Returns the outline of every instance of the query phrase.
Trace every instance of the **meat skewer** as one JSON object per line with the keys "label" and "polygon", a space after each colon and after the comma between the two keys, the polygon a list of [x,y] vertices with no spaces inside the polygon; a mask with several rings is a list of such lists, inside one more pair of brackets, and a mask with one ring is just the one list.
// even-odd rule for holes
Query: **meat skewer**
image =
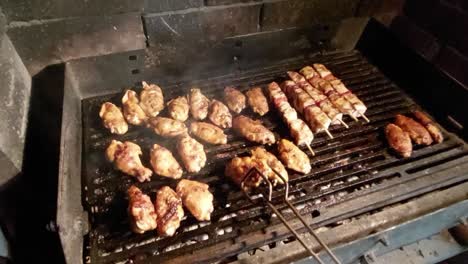
{"label": "meat skewer", "polygon": [[175,179],[181,178],[183,171],[181,167],[177,161],[169,150],[157,144],[154,144],[150,152],[150,162],[152,166],[155,173],[161,176],[168,177]]}
{"label": "meat skewer", "polygon": [[187,135],[185,135],[179,139],[177,145],[177,149],[180,156],[184,164],[184,165],[188,172],[198,172],[205,166],[206,162],[206,156],[203,145],[194,139]]}
{"label": "meat skewer", "polygon": [[190,112],[194,118],[194,119],[199,120],[203,120],[207,117],[209,108],[210,101],[206,96],[202,94],[200,89],[196,88],[192,88],[190,94]]}
{"label": "meat skewer", "polygon": [[143,155],[142,154],[141,148],[136,144],[128,141],[122,142],[116,140],[112,140],[111,144],[107,147],[106,152],[106,156],[109,162],[113,162],[116,167],[121,171],[129,175],[137,178],[139,182],[149,181],[152,175],[152,171],[144,166],[141,161],[139,156]]}
{"label": "meat skewer", "polygon": [[420,145],[428,145],[432,144],[433,141],[431,136],[424,126],[417,122],[413,119],[405,116],[403,115],[397,114],[395,120],[395,124],[399,126],[402,130],[409,134],[411,140]]}
{"label": "meat skewer", "polygon": [[389,144],[391,148],[392,148],[403,157],[410,157],[412,152],[412,145],[411,140],[408,134],[409,133],[404,132],[400,127],[396,125],[391,123],[386,126],[385,131],[386,137]]}
{"label": "meat skewer", "polygon": [[233,119],[233,128],[240,134],[252,142],[256,142],[262,144],[267,144],[269,145],[275,143],[276,140],[274,134],[270,130],[263,126],[261,120],[254,120],[242,115],[239,115]]}
{"label": "meat skewer", "polygon": [[145,113],[139,104],[139,100],[137,95],[135,91],[131,90],[127,90],[122,98],[123,110],[123,112],[124,116],[128,123],[135,125],[141,125],[147,121],[147,117]]}
{"label": "meat skewer", "polygon": [[312,132],[302,119],[298,119],[297,113],[294,108],[290,105],[286,96],[276,82],[273,82],[268,85],[267,91],[270,99],[277,110],[281,115],[283,121],[287,124],[292,137],[297,145],[306,145],[312,154],[312,155],[316,155],[315,154],[310,145],[314,137]]}
{"label": "meat skewer", "polygon": [[430,118],[424,113],[420,111],[416,111],[412,113],[418,121],[426,128],[431,135],[433,140],[437,143],[441,143],[443,140],[443,136],[440,130]]}
{"label": "meat skewer", "polygon": [[216,126],[209,123],[203,122],[192,122],[190,126],[191,133],[193,133],[196,137],[201,139],[206,142],[213,144],[226,144],[227,142],[227,136],[225,135],[223,130]]}
{"label": "meat skewer", "polygon": [[148,84],[142,81],[143,89],[140,93],[140,102],[139,104],[148,117],[156,117],[164,108],[164,100],[162,90],[158,85],[152,84]]}
{"label": "meat skewer", "polygon": [[116,134],[122,135],[126,133],[128,130],[128,125],[125,120],[120,108],[109,102],[104,102],[106,103],[103,103],[100,110],[99,115],[101,118],[105,127],[109,129],[111,133]]}
{"label": "meat skewer", "polygon": [[287,73],[290,78],[306,92],[318,107],[320,107],[323,112],[326,113],[328,117],[332,120],[332,124],[338,124],[340,123],[347,128],[349,127],[342,119],[343,114],[335,108],[335,107],[325,95],[319,90],[315,88],[300,74],[292,71],[288,71]]}
{"label": "meat skewer", "polygon": [[230,86],[224,89],[225,101],[228,107],[234,112],[238,114],[246,107],[246,97],[238,90],[234,87]]}
{"label": "meat skewer", "polygon": [[293,81],[290,80],[283,82],[281,88],[293,105],[296,110],[303,115],[306,120],[314,133],[325,131],[332,140],[334,138],[328,130],[331,123],[331,119],[320,109],[305,91],[301,88]]}
{"label": "meat skewer", "polygon": [[209,186],[207,184],[195,181],[187,180],[183,179],[177,184],[176,191],[181,198],[184,205],[198,221],[209,221],[211,214],[214,210],[213,203],[213,196],[209,190],[208,191]]}
{"label": "meat skewer", "polygon": [[154,230],[157,226],[157,216],[152,202],[149,196],[142,193],[138,187],[132,185],[127,191],[129,202],[127,211],[128,212],[131,228],[133,232],[141,234],[145,232],[150,230]]}
{"label": "meat skewer", "polygon": [[255,87],[250,89],[246,92],[247,100],[248,98],[248,103],[254,112],[260,114],[258,115],[262,116],[269,112],[269,108],[267,100],[262,91],[261,87]]}
{"label": "meat skewer", "polygon": [[333,87],[337,92],[339,94],[343,96],[352,104],[358,115],[364,118],[369,123],[369,119],[365,115],[367,108],[361,100],[355,95],[337,78],[322,64],[313,64],[313,66],[321,78],[325,80],[330,82]]}
{"label": "meat skewer", "polygon": [[168,186],[165,186],[158,190],[154,205],[157,216],[157,230],[159,235],[164,236],[173,236],[180,225],[181,220],[184,216],[184,211],[182,207],[182,201],[178,194]]}
{"label": "meat skewer", "polygon": [[281,139],[278,145],[278,151],[280,154],[279,156],[281,160],[288,168],[301,173],[306,174],[311,171],[311,166],[310,161],[307,155],[303,152],[295,145],[291,142],[285,139]]}
{"label": "meat skewer", "polygon": [[180,96],[168,102],[168,106],[169,114],[172,118],[179,121],[184,122],[188,119],[189,111],[189,106],[187,98],[184,96]]}

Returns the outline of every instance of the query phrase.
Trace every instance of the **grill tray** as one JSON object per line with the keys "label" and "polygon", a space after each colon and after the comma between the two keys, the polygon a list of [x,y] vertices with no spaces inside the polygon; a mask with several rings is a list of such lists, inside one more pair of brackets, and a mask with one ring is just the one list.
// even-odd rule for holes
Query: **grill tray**
{"label": "grill tray", "polygon": [[[94,263],[108,263],[132,261],[161,261],[189,254],[196,260],[228,260],[238,254],[253,248],[284,239],[287,235],[264,235],[275,231],[270,227],[282,224],[275,217],[271,218],[267,208],[251,205],[237,187],[224,177],[224,164],[235,156],[247,154],[255,145],[234,134],[231,129],[225,131],[228,136],[228,144],[220,146],[204,144],[208,159],[207,165],[200,173],[192,174],[185,173],[182,177],[208,183],[215,197],[215,209],[210,223],[199,223],[186,211],[187,217],[174,237],[160,239],[155,232],[148,232],[142,235],[132,234],[127,220],[125,190],[134,183],[154,199],[156,190],[165,185],[175,187],[177,181],[153,175],[151,182],[139,183],[115,169],[105,160],[104,151],[112,139],[133,141],[141,146],[143,151],[143,163],[149,167],[148,152],[153,143],[159,143],[174,152],[174,141],[162,138],[145,128],[131,127],[128,133],[122,136],[110,135],[102,125],[98,115],[100,105],[107,100],[120,105],[121,93],[84,99],[82,103],[83,125],[82,203],[89,214],[90,231],[85,240],[84,261]],[[355,93],[368,107],[367,115],[371,122],[356,122],[346,116],[343,120],[351,127],[333,126],[330,130],[335,139],[330,139],[324,134],[317,134],[311,146],[317,154],[311,158],[313,171],[305,176],[290,172],[290,192],[293,202],[302,214],[320,215],[320,211],[342,201],[378,190],[389,180],[402,180],[413,175],[429,172],[447,162],[465,158],[468,153],[466,143],[454,135],[443,130],[445,139],[443,143],[426,147],[415,147],[413,155],[406,159],[397,158],[387,146],[382,129],[398,113],[406,114],[419,107],[414,101],[373,66],[357,51],[324,55],[317,55],[306,60],[293,60],[269,67],[245,72],[241,76],[217,78],[190,83],[163,87],[165,101],[188,92],[196,84],[208,97],[221,99],[223,88],[227,85],[234,85],[243,91],[254,85],[264,86],[272,81],[280,81],[286,78],[285,71],[299,68],[314,62],[322,62]],[[263,239],[253,239],[253,243],[217,251],[215,256],[203,256],[203,250],[192,252],[219,243],[236,243],[236,238],[241,235],[257,234],[261,231]],[[271,107],[271,111],[260,120],[278,136],[289,138],[288,131],[277,112]],[[242,113],[260,119],[249,110]],[[388,204],[381,204],[366,210],[375,210]],[[276,154],[274,147],[266,148]],[[349,215],[330,220],[337,221]]]}

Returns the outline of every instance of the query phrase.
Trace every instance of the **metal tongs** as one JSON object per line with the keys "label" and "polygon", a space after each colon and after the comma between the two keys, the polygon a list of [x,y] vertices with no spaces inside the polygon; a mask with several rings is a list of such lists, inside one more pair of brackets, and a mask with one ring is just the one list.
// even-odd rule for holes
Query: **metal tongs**
{"label": "metal tongs", "polygon": [[[248,192],[244,186],[246,180],[256,173],[262,177],[264,181],[268,184],[269,192],[267,198],[262,195],[264,201],[269,207],[278,217],[283,223],[293,234],[296,238],[309,253],[312,256],[321,264],[325,264],[319,257],[312,249],[308,247],[306,243],[288,222],[278,209],[273,205],[272,200],[273,186],[271,182],[266,175],[262,173],[254,166],[244,177],[241,183],[241,188],[243,192],[250,201],[255,204],[256,203],[252,197],[248,193]],[[288,199],[289,185],[287,180],[278,172],[275,169],[271,168],[277,176],[281,179],[284,184],[284,201],[287,205],[294,213],[308,230],[310,233],[326,251],[331,257],[335,263],[340,264],[342,263],[339,260],[325,243],[320,239],[316,233],[307,223],[296,208]]]}

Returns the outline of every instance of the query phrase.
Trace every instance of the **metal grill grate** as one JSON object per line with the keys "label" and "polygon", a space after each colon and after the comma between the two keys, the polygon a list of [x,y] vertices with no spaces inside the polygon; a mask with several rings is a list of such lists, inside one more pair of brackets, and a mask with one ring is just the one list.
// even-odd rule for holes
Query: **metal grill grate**
{"label": "metal grill grate", "polygon": [[[117,171],[105,160],[104,151],[112,139],[134,141],[143,148],[143,162],[148,165],[149,148],[157,142],[176,153],[172,141],[157,136],[149,129],[132,127],[124,136],[110,136],[102,126],[98,114],[101,103],[108,100],[120,104],[121,93],[85,99],[82,103],[84,126],[82,189],[83,204],[89,213],[90,232],[85,241],[85,261],[95,263],[124,262],[130,259],[160,261],[191,253],[195,250],[222,243],[236,243],[238,235],[252,235],[250,242],[237,247],[224,248],[217,251],[216,255],[206,259],[217,260],[226,258],[268,243],[282,239],[286,236],[266,236],[272,226],[280,224],[278,220],[270,217],[267,209],[249,203],[240,190],[224,177],[224,164],[234,156],[248,153],[255,144],[246,141],[227,129],[228,144],[220,146],[204,145],[208,158],[207,166],[198,174],[184,174],[184,178],[194,179],[208,183],[215,197],[215,210],[210,223],[200,223],[190,216],[183,221],[175,237],[165,238],[158,237],[154,231],[139,235],[131,233],[127,220],[125,190],[134,183],[153,198],[157,189],[165,185],[175,187],[175,181],[153,175],[151,182],[141,184]],[[394,118],[395,113],[408,113],[419,106],[356,51],[352,52],[315,56],[302,60],[293,60],[269,67],[245,72],[237,76],[225,76],[204,81],[163,87],[166,100],[186,93],[193,84],[199,86],[206,95],[212,98],[221,98],[224,85],[234,85],[243,90],[253,85],[265,85],[272,81],[279,81],[286,77],[285,71],[299,68],[311,62],[322,62],[355,93],[368,107],[367,115],[372,122],[354,122],[346,116],[345,120],[350,126],[349,130],[339,126],[332,127],[330,131],[335,137],[331,140],[323,134],[318,134],[312,144],[317,156],[311,157],[313,171],[305,176],[290,172],[290,188],[291,202],[296,205],[301,214],[315,213],[338,202],[378,190],[385,180],[408,177],[419,172],[465,156],[468,152],[466,144],[455,136],[444,131],[445,141],[440,144],[424,147],[416,147],[411,158],[401,159],[390,153],[385,141],[382,127]],[[289,137],[288,132],[276,111],[271,111],[261,120],[280,137]],[[244,114],[259,118],[247,110]]]}

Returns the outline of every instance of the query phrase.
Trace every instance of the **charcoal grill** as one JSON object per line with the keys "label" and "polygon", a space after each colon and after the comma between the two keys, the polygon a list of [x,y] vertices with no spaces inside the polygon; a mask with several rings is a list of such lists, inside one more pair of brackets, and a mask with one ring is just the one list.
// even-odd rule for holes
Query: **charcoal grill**
{"label": "charcoal grill", "polygon": [[[219,146],[204,145],[208,158],[207,166],[198,173],[185,173],[183,177],[208,183],[215,197],[215,209],[210,222],[200,223],[188,215],[174,237],[160,238],[153,231],[140,235],[131,233],[126,215],[125,191],[133,183],[152,196],[158,188],[165,185],[175,187],[176,181],[155,176],[148,183],[139,183],[117,171],[105,159],[103,152],[112,139],[134,141],[142,147],[144,154],[156,142],[174,150],[173,142],[157,136],[149,129],[132,127],[127,134],[120,136],[111,135],[102,126],[97,113],[101,104],[107,100],[118,104],[125,87],[141,88],[139,81],[144,80],[161,84],[166,100],[187,93],[192,86],[198,86],[208,97],[220,99],[224,86],[233,85],[243,90],[255,85],[264,86],[270,82],[286,79],[286,70],[295,70],[312,63],[323,63],[355,93],[368,107],[369,123],[344,118],[349,127],[333,126],[330,130],[335,139],[319,133],[311,144],[317,156],[310,156],[313,170],[305,175],[290,173],[290,200],[311,227],[324,231],[319,233],[345,262],[351,260],[343,254],[339,246],[346,242],[345,234],[330,237],[334,229],[364,215],[372,215],[414,200],[458,187],[465,191],[459,197],[453,190],[453,197],[444,203],[423,204],[412,211],[398,211],[396,220],[383,222],[397,226],[409,220],[411,215],[415,218],[466,199],[466,182],[468,178],[468,144],[455,134],[443,129],[444,143],[423,147],[417,147],[410,158],[400,159],[387,147],[382,129],[398,113],[406,114],[416,109],[426,110],[423,99],[419,105],[413,98],[418,99],[417,94],[407,95],[415,90],[408,85],[417,80],[406,79],[401,64],[420,66],[420,74],[433,69],[393,39],[391,34],[371,20],[355,49],[347,51],[304,51],[286,59],[262,60],[257,65],[243,66],[239,56],[233,56],[232,65],[227,65],[224,74],[216,70],[199,74],[185,74],[174,82],[173,71],[164,72],[147,66],[144,50],[67,62],[63,112],[60,171],[57,219],[62,242],[67,260],[88,263],[144,263],[231,262],[235,261],[250,262],[278,261],[280,255],[289,261],[305,257],[304,249],[291,250],[295,238],[267,207],[251,203],[238,188],[224,177],[224,164],[235,156],[247,154],[256,144],[248,142],[227,129],[228,144]],[[276,190],[271,201],[300,234],[307,230],[281,200],[282,190]],[[279,137],[289,137],[288,132],[275,111],[271,111],[261,120]],[[381,48],[391,46],[399,61],[397,66],[388,54],[382,55]],[[375,226],[361,229],[358,238],[362,239],[376,232]],[[438,74],[426,77],[437,79],[439,83],[454,83],[436,70]],[[455,224],[459,217],[466,217],[466,210],[445,223],[445,228]],[[376,40],[376,36],[383,37],[384,47]],[[271,252],[270,258],[263,256],[260,251]],[[315,251],[321,247],[309,240]],[[258,118],[248,110],[244,114]],[[280,253],[282,248],[288,248],[288,253]],[[259,254],[247,259],[256,250]]]}

